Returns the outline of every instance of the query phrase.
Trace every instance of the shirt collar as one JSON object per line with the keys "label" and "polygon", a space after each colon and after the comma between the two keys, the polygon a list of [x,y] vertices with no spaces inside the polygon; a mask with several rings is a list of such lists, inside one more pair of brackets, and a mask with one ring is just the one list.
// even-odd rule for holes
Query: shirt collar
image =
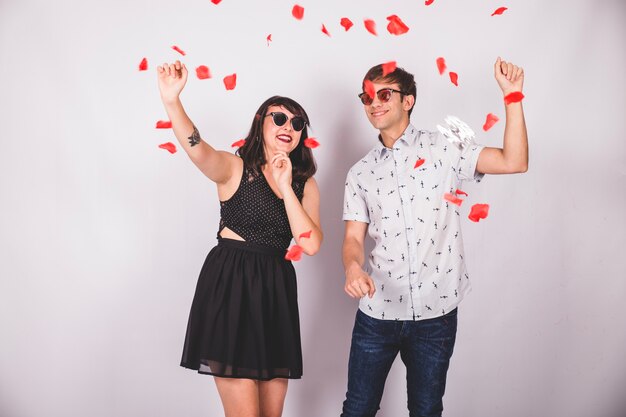
{"label": "shirt collar", "polygon": [[[399,137],[393,145],[394,149],[400,149],[412,146],[415,142],[418,135],[418,131],[413,125],[409,123],[403,134]],[[374,149],[378,157],[381,158],[385,155],[386,152],[391,150],[391,148],[387,148],[383,143],[381,135],[379,133],[378,138],[378,142]]]}

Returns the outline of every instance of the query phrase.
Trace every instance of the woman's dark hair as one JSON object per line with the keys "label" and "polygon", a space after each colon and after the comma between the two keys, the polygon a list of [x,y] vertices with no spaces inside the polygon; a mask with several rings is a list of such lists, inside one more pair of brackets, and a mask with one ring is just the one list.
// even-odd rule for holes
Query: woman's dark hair
{"label": "woman's dark hair", "polygon": [[236,153],[241,157],[246,167],[250,168],[258,174],[261,173],[261,168],[266,162],[264,148],[263,125],[267,111],[270,106],[282,106],[296,116],[303,117],[306,123],[304,128],[301,132],[301,138],[297,146],[289,155],[293,167],[292,178],[297,181],[305,181],[314,175],[317,168],[310,148],[304,146],[304,141],[308,136],[307,128],[310,124],[308,116],[303,108],[294,100],[286,97],[278,96],[273,96],[266,100],[259,108],[256,113],[249,132],[245,140],[244,145],[239,148]]}
{"label": "woman's dark hair", "polygon": [[[398,67],[392,72],[383,76],[383,65],[379,64],[371,68],[366,74],[363,80],[362,86],[362,90],[365,91],[364,83],[366,79],[373,82],[379,82],[391,84],[396,83],[398,84],[400,90],[406,93],[405,95],[413,95],[416,99],[416,85],[413,74],[406,71],[402,68]],[[413,106],[409,111],[409,117],[413,110]]]}

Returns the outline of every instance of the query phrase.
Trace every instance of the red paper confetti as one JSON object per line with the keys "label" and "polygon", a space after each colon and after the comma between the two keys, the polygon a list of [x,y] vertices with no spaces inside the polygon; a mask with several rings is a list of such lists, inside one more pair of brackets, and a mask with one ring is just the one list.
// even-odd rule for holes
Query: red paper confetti
{"label": "red paper confetti", "polygon": [[176,153],[177,150],[175,145],[173,143],[169,142],[165,143],[158,145],[159,148],[164,149],[168,151],[172,154]]}
{"label": "red paper confetti", "polygon": [[147,58],[144,57],[140,63],[138,68],[140,72],[141,71],[146,71],[148,68],[148,63]]}
{"label": "red paper confetti", "polygon": [[245,143],[245,139],[241,139],[237,141],[232,143],[231,146],[232,147],[240,147],[244,145]]}
{"label": "red paper confetti", "polygon": [[302,247],[298,245],[292,245],[294,246],[290,247],[285,256],[285,259],[291,261],[299,261],[301,258],[303,251]]}
{"label": "red paper confetti", "polygon": [[458,74],[455,72],[449,72],[450,79],[452,83],[456,86],[458,86]]}
{"label": "red paper confetti", "polygon": [[372,35],[377,36],[376,29],[376,24],[373,20],[369,19],[365,19],[364,22],[365,27],[367,31],[371,33]]}
{"label": "red paper confetti", "polygon": [[444,200],[456,205],[459,206],[462,204],[463,200],[450,193],[445,193],[444,196]]}
{"label": "red paper confetti", "polygon": [[199,80],[211,78],[211,74],[209,69],[206,65],[202,65],[196,68],[196,74]]}
{"label": "red paper confetti", "polygon": [[341,26],[343,26],[346,32],[353,26],[353,22],[349,19],[345,17],[343,18],[341,18],[340,22]]}
{"label": "red paper confetti", "polygon": [[267,40],[267,44],[269,47],[270,43],[271,41],[272,43],[272,34],[269,34],[266,39]]}
{"label": "red paper confetti", "polygon": [[304,140],[304,146],[305,146],[312,149],[317,148],[320,144],[312,137],[311,137]]}
{"label": "red paper confetti", "polygon": [[292,13],[293,17],[299,20],[300,20],[303,18],[304,12],[304,8],[298,5],[294,5],[292,11]]}
{"label": "red paper confetti", "polygon": [[441,75],[444,73],[447,68],[445,61],[446,60],[442,57],[438,57],[436,60],[437,67],[440,74]]}
{"label": "red paper confetti", "polygon": [[397,67],[396,61],[392,61],[382,64],[382,69],[383,71],[382,76],[384,77],[389,74],[395,71]]}
{"label": "red paper confetti", "polygon": [[486,118],[486,121],[484,125],[483,124],[483,129],[484,131],[488,131],[495,123],[499,121],[499,118],[495,115],[491,113],[489,113]]}
{"label": "red paper confetti", "polygon": [[310,229],[309,231],[302,233],[299,235],[299,238],[310,238],[312,232]]}
{"label": "red paper confetti", "polygon": [[159,120],[158,122],[157,120],[156,127],[158,129],[165,129],[173,127],[171,121],[167,121]]}
{"label": "red paper confetti", "polygon": [[415,169],[419,167],[425,163],[425,159],[418,159],[415,164],[414,166],[414,170]]}
{"label": "red paper confetti", "polygon": [[216,5],[218,4],[223,0],[211,0],[212,3]]}
{"label": "red paper confetti", "polygon": [[226,90],[232,90],[235,88],[236,84],[237,76],[235,72],[234,74],[224,77],[223,81],[225,86]]}
{"label": "red paper confetti", "polygon": [[465,192],[459,189],[456,189],[455,194],[458,195],[462,195],[467,196],[469,195]]}
{"label": "red paper confetti", "polygon": [[435,0],[426,0],[425,3],[426,7],[427,6],[431,5],[434,1]]}
{"label": "red paper confetti", "polygon": [[471,211],[468,217],[471,221],[477,222],[481,219],[483,219],[487,217],[488,216],[489,206],[488,204],[476,204],[471,207]]}
{"label": "red paper confetti", "polygon": [[178,47],[179,46],[174,45],[173,47],[172,45],[172,49],[178,52],[182,55],[185,56],[186,54],[183,50]]}
{"label": "red paper confetti", "polygon": [[507,9],[507,7],[501,7],[497,9],[491,14],[491,16],[498,15],[502,15]]}
{"label": "red paper confetti", "polygon": [[509,94],[504,97],[505,104],[509,104],[519,102],[524,98],[524,96],[521,92],[517,91],[518,92],[513,92]]}
{"label": "red paper confetti", "polygon": [[389,24],[387,25],[387,29],[391,34],[396,35],[401,35],[408,32],[409,28],[404,23],[397,15],[392,15],[387,17],[387,20],[389,20]]}
{"label": "red paper confetti", "polygon": [[331,36],[327,29],[326,28],[324,24],[323,23],[321,29],[322,33],[323,33],[330,37]]}
{"label": "red paper confetti", "polygon": [[372,81],[366,79],[364,82],[364,84],[365,92],[373,99],[375,98],[376,94],[375,88]]}

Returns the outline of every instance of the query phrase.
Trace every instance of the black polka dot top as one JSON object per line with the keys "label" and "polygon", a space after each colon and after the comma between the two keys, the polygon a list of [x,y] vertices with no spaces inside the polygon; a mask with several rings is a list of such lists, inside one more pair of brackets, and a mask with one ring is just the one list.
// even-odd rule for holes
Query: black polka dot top
{"label": "black polka dot top", "polygon": [[[221,216],[218,234],[226,227],[240,236],[246,241],[281,249],[287,249],[293,238],[283,200],[276,196],[262,173],[256,173],[244,166],[241,182],[235,194],[228,200],[220,203],[220,212]],[[292,188],[298,199],[302,200],[305,182],[292,181]]]}

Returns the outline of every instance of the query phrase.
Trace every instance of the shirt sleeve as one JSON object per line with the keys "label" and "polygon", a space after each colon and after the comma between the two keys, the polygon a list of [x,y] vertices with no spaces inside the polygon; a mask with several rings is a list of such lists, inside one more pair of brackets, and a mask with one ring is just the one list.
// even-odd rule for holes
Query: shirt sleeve
{"label": "shirt sleeve", "polygon": [[345,184],[343,210],[343,221],[357,221],[366,223],[370,223],[367,205],[367,203],[361,191],[357,185],[358,179],[352,168],[348,173]]}
{"label": "shirt sleeve", "polygon": [[460,181],[466,180],[480,182],[485,175],[476,171],[477,164],[479,156],[484,147],[484,146],[476,144],[472,144],[467,146],[459,153],[459,157],[457,163],[457,176]]}

